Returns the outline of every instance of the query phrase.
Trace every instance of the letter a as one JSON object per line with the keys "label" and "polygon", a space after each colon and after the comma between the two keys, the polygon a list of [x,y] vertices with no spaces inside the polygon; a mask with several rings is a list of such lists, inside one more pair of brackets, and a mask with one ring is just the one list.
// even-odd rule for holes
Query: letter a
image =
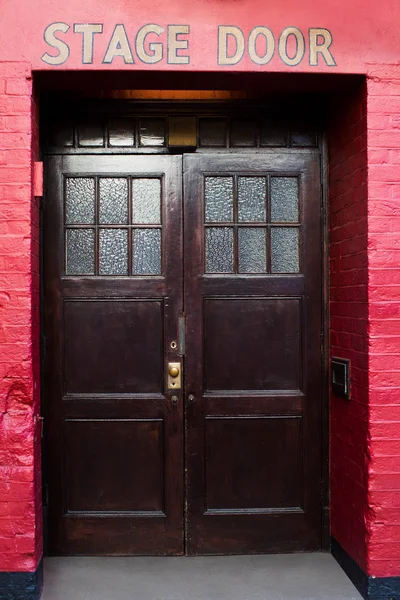
{"label": "letter a", "polygon": [[134,63],[134,61],[128,39],[123,25],[119,24],[115,28],[111,38],[105,55],[103,61],[104,64],[111,64],[115,56],[122,56],[124,60],[125,64],[130,64]]}

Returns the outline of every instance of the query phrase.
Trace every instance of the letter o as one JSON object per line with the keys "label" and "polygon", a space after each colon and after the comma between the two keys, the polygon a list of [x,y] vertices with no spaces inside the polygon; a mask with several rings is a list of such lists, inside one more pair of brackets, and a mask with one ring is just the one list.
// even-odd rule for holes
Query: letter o
{"label": "letter o", "polygon": [[[269,28],[261,26],[256,27],[250,32],[248,40],[248,51],[250,58],[255,64],[262,65],[268,64],[273,57],[275,50],[275,40],[272,32]],[[264,56],[259,56],[256,49],[257,39],[260,35],[265,37],[266,43],[266,51]]]}
{"label": "letter o", "polygon": [[[304,37],[302,33],[298,28],[292,27],[286,27],[282,32],[279,39],[279,55],[281,59],[286,65],[291,66],[295,66],[299,64],[302,60],[304,56],[305,52],[305,42]],[[290,35],[294,35],[296,39],[296,52],[294,57],[290,58],[287,53],[287,42]]]}

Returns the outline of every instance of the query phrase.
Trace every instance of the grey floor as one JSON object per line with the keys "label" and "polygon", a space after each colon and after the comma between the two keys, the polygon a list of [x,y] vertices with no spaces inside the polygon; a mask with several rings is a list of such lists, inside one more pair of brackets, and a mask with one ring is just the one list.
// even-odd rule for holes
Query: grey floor
{"label": "grey floor", "polygon": [[298,554],[288,555],[210,557],[140,557],[118,558],[46,558],[44,565],[45,584],[42,600],[358,600],[362,598],[330,554]]}

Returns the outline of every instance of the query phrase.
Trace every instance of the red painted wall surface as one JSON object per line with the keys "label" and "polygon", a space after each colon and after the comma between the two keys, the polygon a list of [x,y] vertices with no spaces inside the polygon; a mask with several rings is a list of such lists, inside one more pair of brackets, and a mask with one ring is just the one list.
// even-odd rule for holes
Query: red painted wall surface
{"label": "red painted wall surface", "polygon": [[328,131],[330,164],[329,175],[330,267],[330,322],[331,356],[351,359],[351,401],[331,396],[330,454],[331,458],[331,533],[351,557],[366,571],[368,562],[368,473],[369,455],[368,432],[368,284],[367,215],[368,201],[367,178],[367,118],[366,87],[365,83],[359,90],[343,96],[341,102],[335,106]]}
{"label": "red painted wall surface", "polygon": [[40,471],[39,369],[38,250],[38,202],[33,198],[31,182],[32,160],[37,156],[36,113],[32,97],[30,64],[0,62],[0,571],[34,570],[42,553]]}
{"label": "red painted wall surface", "polygon": [[[221,69],[239,71],[319,71],[347,73],[366,73],[371,63],[388,63],[397,61],[400,55],[400,37],[398,33],[399,6],[397,0],[349,0],[345,2],[326,0],[319,2],[312,0],[271,0],[267,3],[263,0],[202,0],[195,2],[171,0],[167,3],[148,2],[148,0],[116,0],[109,2],[71,0],[67,2],[47,0],[1,0],[1,23],[6,24],[1,30],[1,60],[25,60],[30,62],[34,69],[53,68],[40,59],[49,49],[43,37],[46,27],[53,22],[65,23],[69,28],[68,32],[58,34],[70,47],[69,59],[58,68],[78,69],[107,68],[145,69],[202,70]],[[277,43],[282,31],[289,26],[297,27],[303,34],[306,42],[305,58],[296,66],[290,68],[280,60],[277,47],[274,56],[267,65],[257,65],[248,58],[247,53],[237,65],[221,67],[217,65],[218,25],[230,25],[242,28],[247,45],[249,32],[256,26],[269,27]],[[149,41],[162,41],[164,45],[164,58],[159,64],[147,64],[140,61],[135,50],[135,38],[138,31],[144,24],[156,24],[165,29],[168,24],[188,24],[191,32],[181,38],[188,39],[189,52],[182,50],[181,54],[190,54],[190,64],[168,64],[165,49],[166,31],[159,36],[150,36]],[[317,68],[309,65],[308,28],[328,28],[333,38],[331,49],[337,66],[327,66],[320,55]],[[102,64],[109,40],[116,24],[123,24],[132,50],[134,63],[125,65],[121,57],[116,57],[112,64]],[[103,33],[94,34],[93,64],[82,65],[82,34],[73,32],[74,24],[103,24]]]}
{"label": "red painted wall surface", "polygon": [[369,406],[370,418],[369,427],[370,449],[369,484],[370,529],[369,544],[369,571],[376,576],[400,575],[400,267],[400,71],[396,65],[382,71],[381,67],[371,74],[368,84],[368,247],[369,283]]}
{"label": "red painted wall surface", "polygon": [[[270,0],[211,0],[189,3],[179,0],[151,5],[147,0],[116,0],[112,2],[69,0],[0,0],[0,447],[0,571],[34,570],[42,553],[40,453],[39,384],[38,235],[38,201],[32,193],[32,163],[37,155],[37,128],[36,107],[32,97],[32,70],[61,71],[65,69],[212,71],[350,73],[367,75],[366,85],[356,94],[345,95],[332,112],[330,131],[331,308],[332,354],[352,358],[352,402],[332,398],[331,458],[332,490],[332,534],[368,574],[379,576],[400,575],[400,159],[400,37],[398,30],[400,11],[398,0],[349,0],[340,4],[337,0]],[[218,64],[218,25],[230,25],[242,29],[244,42],[243,56],[235,65]],[[162,43],[162,58],[156,64],[142,62],[134,41],[139,30],[148,23],[158,24],[164,31],[146,42]],[[249,33],[256,27],[268,27],[276,45],[267,64],[256,64],[249,56]],[[304,54],[296,65],[289,66],[279,55],[279,38],[288,26],[296,27],[304,41]],[[132,62],[126,64],[122,56],[114,56],[110,63],[103,63],[116,24],[124,24]],[[319,52],[314,65],[310,51],[310,29],[325,28],[333,36],[329,49],[335,64],[327,64],[326,56]],[[58,50],[47,45],[44,38],[45,29],[53,22],[64,23],[65,33],[58,34],[66,61],[53,66],[42,60],[43,55],[57,56]],[[182,43],[168,64],[167,25],[188,24],[190,31],[171,39]],[[93,34],[94,46],[83,46],[83,33],[74,32],[74,24],[101,24],[103,33]],[[286,49],[288,58],[296,53],[293,34]],[[259,57],[267,50],[261,43],[255,47]],[[190,57],[187,62],[177,62],[177,58]],[[149,56],[151,49],[146,43],[143,47]]]}

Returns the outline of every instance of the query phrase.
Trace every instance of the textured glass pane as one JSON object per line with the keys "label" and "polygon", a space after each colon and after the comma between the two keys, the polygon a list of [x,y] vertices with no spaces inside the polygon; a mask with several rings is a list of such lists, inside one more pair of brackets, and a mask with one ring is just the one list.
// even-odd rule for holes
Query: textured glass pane
{"label": "textured glass pane", "polygon": [[199,132],[200,146],[205,147],[226,147],[226,140],[227,126],[226,121],[219,119],[200,119],[199,126]]}
{"label": "textured glass pane", "polygon": [[229,273],[233,272],[233,229],[226,227],[217,227],[213,228],[206,228],[206,273]]}
{"label": "textured glass pane", "polygon": [[238,234],[239,256],[239,273],[266,273],[266,230],[262,228],[250,228],[239,228]]}
{"label": "textured glass pane", "polygon": [[249,120],[237,120],[232,122],[231,127],[231,146],[250,147],[256,146],[256,125],[253,121]]}
{"label": "textured glass pane", "polygon": [[161,183],[159,179],[154,178],[152,179],[149,178],[145,179],[133,179],[132,183],[133,223],[140,224],[145,224],[149,223],[154,224],[159,224],[161,221]]}
{"label": "textured glass pane", "polygon": [[127,230],[123,229],[101,229],[99,233],[99,260],[100,266],[99,271],[100,275],[128,275],[128,239]]}
{"label": "textured glass pane", "polygon": [[133,275],[161,275],[161,229],[135,229],[133,235]]}
{"label": "textured glass pane", "polygon": [[298,222],[299,218],[298,184],[298,179],[294,177],[271,177],[271,218],[272,222]]}
{"label": "textured glass pane", "polygon": [[205,177],[205,204],[206,222],[231,222],[233,219],[233,181],[232,177]]}
{"label": "textured glass pane", "polygon": [[263,177],[238,177],[238,212],[239,222],[265,222],[266,218],[266,179]]}
{"label": "textured glass pane", "polygon": [[66,229],[66,275],[94,275],[94,230],[90,229]]}
{"label": "textured glass pane", "polygon": [[299,273],[299,229],[296,227],[273,227],[271,230],[271,269],[272,273]]}
{"label": "textured glass pane", "polygon": [[94,179],[90,178],[66,178],[66,214],[65,219],[67,224],[93,224],[95,215],[95,188]]}
{"label": "textured glass pane", "polygon": [[104,146],[104,132],[102,124],[90,124],[86,123],[79,125],[78,131],[78,140],[80,146],[89,147],[100,147]]}
{"label": "textured glass pane", "polygon": [[142,119],[140,123],[140,146],[165,146],[165,119]]}
{"label": "textured glass pane", "polygon": [[127,223],[128,219],[128,184],[126,178],[101,178],[99,181],[99,194],[100,200],[99,219],[101,224],[120,224]]}
{"label": "textured glass pane", "polygon": [[109,145],[113,147],[130,147],[134,146],[134,121],[127,119],[123,119],[119,120],[114,120],[110,121],[109,126]]}

